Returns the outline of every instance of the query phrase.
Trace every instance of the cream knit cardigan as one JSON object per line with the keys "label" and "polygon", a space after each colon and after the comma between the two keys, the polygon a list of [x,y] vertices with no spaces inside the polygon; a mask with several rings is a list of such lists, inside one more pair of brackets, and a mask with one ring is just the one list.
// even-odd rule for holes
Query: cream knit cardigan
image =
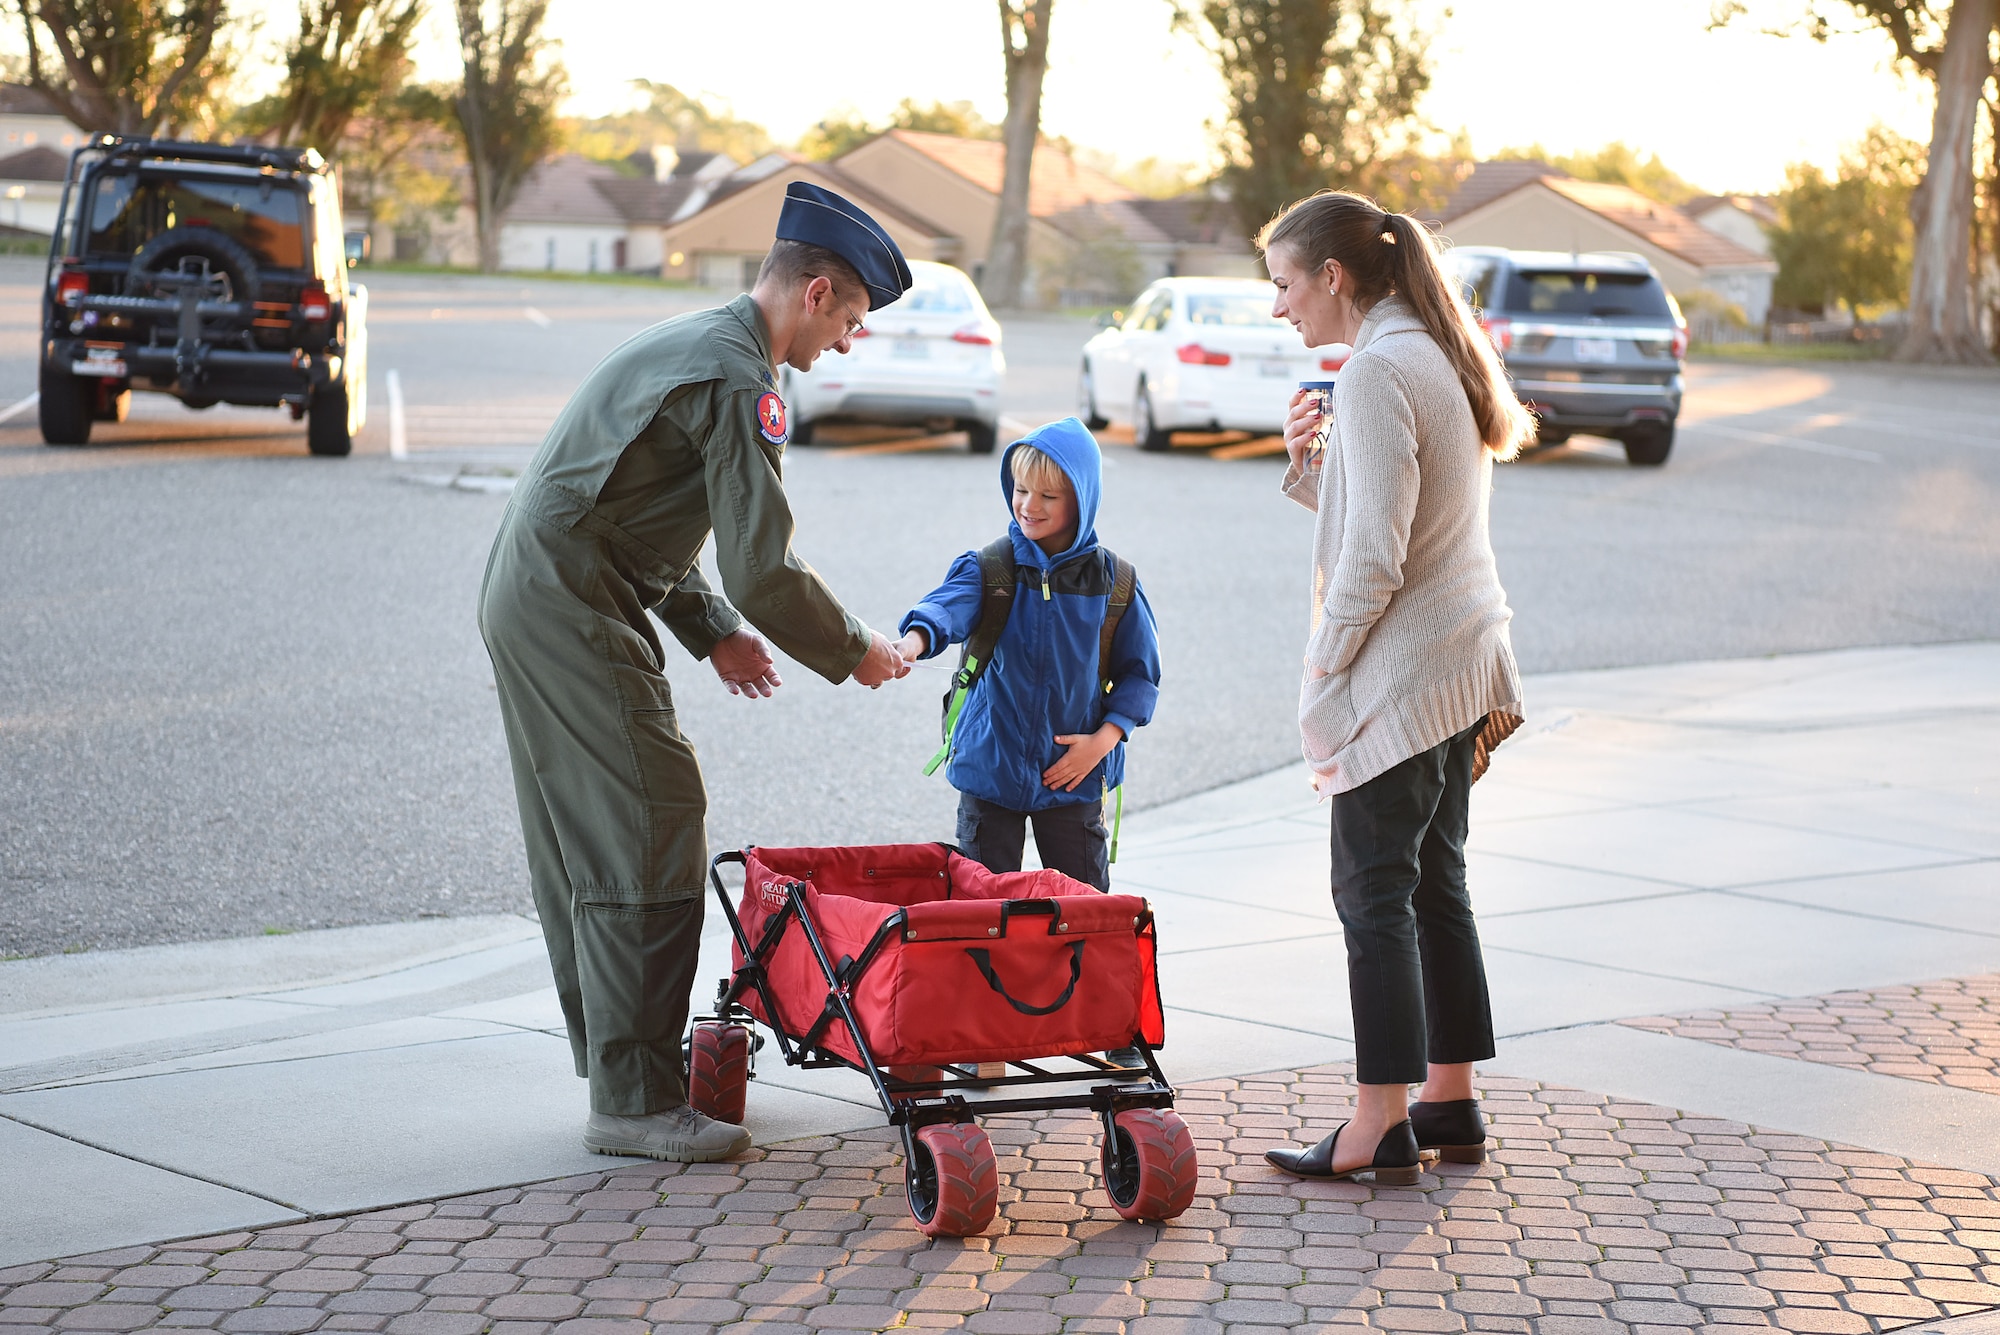
{"label": "cream knit cardigan", "polygon": [[1293,465],[1283,480],[1284,494],[1316,513],[1314,556],[1315,602],[1299,711],[1303,750],[1322,796],[1348,791],[1468,728],[1491,711],[1520,714],[1522,692],[1508,632],[1511,615],[1498,576],[1487,523],[1493,464],[1449,360],[1407,304],[1391,295],[1369,310],[1336,382],[1331,438],[1317,479]]}

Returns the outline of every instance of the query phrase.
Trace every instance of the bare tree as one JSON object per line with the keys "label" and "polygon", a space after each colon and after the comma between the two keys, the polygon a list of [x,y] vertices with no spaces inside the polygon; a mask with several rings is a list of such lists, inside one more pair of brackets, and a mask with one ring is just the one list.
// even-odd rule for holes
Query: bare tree
{"label": "bare tree", "polygon": [[227,19],[226,0],[17,0],[26,46],[24,77],[63,116],[85,129],[137,136],[172,130],[204,107],[215,87],[228,73],[227,53],[216,48],[216,39]]}
{"label": "bare tree", "polygon": [[555,148],[560,136],[554,108],[567,89],[567,75],[550,54],[550,43],[542,31],[549,0],[455,0],[465,77],[453,104],[473,179],[480,269],[490,273],[499,267],[502,220],[529,172]]}
{"label": "bare tree", "polygon": [[301,0],[299,31],[286,48],[286,78],[283,88],[265,109],[263,128],[273,133],[279,143],[313,145],[331,154],[356,116],[373,111],[392,97],[410,70],[410,50],[422,12],[422,0]]}
{"label": "bare tree", "polygon": [[1003,129],[1005,165],[1002,187],[982,279],[982,293],[989,305],[1007,310],[1022,305],[1028,251],[1030,188],[1033,156],[1039,136],[1041,91],[1046,71],[1052,0],[999,0],[1009,107]]}
{"label": "bare tree", "polygon": [[[1991,42],[1996,20],[1995,0],[1807,0],[1803,31],[1821,41],[1836,29],[1826,9],[1856,13],[1889,36],[1901,58],[1934,79],[1937,95],[1924,180],[1910,200],[1915,233],[1909,288],[1910,330],[1896,358],[1907,361],[1984,364],[1993,360],[1980,335],[1974,303],[1971,235],[1976,185],[1973,154],[1978,109],[1993,68]],[[1711,27],[1725,24],[1750,12],[1753,0],[1712,0]],[[1799,23],[1765,29],[1774,32],[1797,31]]]}

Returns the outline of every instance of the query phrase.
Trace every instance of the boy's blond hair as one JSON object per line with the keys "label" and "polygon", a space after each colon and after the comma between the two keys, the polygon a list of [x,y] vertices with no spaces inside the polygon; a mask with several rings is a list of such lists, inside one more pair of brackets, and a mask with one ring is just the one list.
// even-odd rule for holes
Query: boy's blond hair
{"label": "boy's blond hair", "polygon": [[1007,460],[1011,474],[1016,481],[1036,490],[1050,490],[1073,491],[1067,473],[1051,457],[1032,446],[1024,443],[1015,445]]}

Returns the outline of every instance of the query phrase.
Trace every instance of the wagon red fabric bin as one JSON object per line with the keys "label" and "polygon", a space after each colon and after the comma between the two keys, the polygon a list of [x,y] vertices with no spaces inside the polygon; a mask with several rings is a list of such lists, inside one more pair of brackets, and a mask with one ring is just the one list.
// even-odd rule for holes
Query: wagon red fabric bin
{"label": "wagon red fabric bin", "polygon": [[[1170,1219],[1186,1211],[1194,1198],[1198,1168],[1193,1142],[1154,1055],[1165,1039],[1151,910],[1137,895],[1105,895],[1053,871],[995,874],[943,844],[840,848],[748,848],[716,857],[710,877],[733,936],[732,974],[721,982],[713,1014],[696,1018],[687,1041],[689,1100],[700,1112],[729,1121],[745,1120],[747,1082],[755,1077],[755,1022],[770,1029],[787,1064],[803,1068],[841,1067],[865,1073],[903,1142],[906,1186],[913,1218],[925,1234],[965,1236],[983,1231],[996,1214],[999,1178],[996,1157],[976,1118],[981,1114],[1087,1108],[1103,1126],[1101,1160],[1105,1190],[1117,1212],[1130,1219]],[[721,869],[734,862],[745,871],[740,892],[732,894]]]}
{"label": "wagon red fabric bin", "polygon": [[[756,943],[787,903],[786,885],[800,884],[809,916],[837,970],[852,970],[851,1002],[874,1062],[892,1065],[945,1064],[1073,1055],[1122,1048],[1139,1038],[1154,1049],[1164,1044],[1164,1025],[1155,967],[1155,932],[1145,900],[1134,895],[1102,894],[1053,870],[996,874],[944,845],[836,848],[752,848],[745,850],[746,881],[737,911],[748,939]],[[828,985],[803,932],[783,935],[765,965],[782,1030],[803,1038],[823,1014]],[[816,1045],[855,1062],[863,1058],[844,1022],[824,1028]],[[745,999],[760,1022],[774,1022],[754,990]],[[746,962],[739,944],[733,962]]]}

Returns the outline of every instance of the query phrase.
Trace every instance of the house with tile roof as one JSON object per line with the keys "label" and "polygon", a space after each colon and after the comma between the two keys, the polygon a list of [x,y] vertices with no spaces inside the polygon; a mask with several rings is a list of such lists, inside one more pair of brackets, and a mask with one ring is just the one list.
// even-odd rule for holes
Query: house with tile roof
{"label": "house with tile roof", "polygon": [[1704,227],[1737,242],[1746,248],[1767,257],[1771,254],[1769,231],[1780,223],[1775,200],[1767,196],[1728,195],[1700,197],[1680,206],[1682,212]]}
{"label": "house with tile roof", "polygon": [[[984,267],[1005,168],[1004,146],[998,142],[907,130],[890,130],[832,161],[818,164],[781,152],[744,167],[687,198],[662,233],[663,273],[723,288],[747,286],[770,241],[784,187],[792,180],[808,180],[848,196],[875,215],[910,256],[954,264],[978,278]],[[1146,199],[1048,142],[1036,151],[1030,183],[1029,230],[1030,291],[1044,304],[1122,301],[1154,278],[1169,274],[1256,273],[1254,255],[1227,207],[1201,196],[1168,202]]]}
{"label": "house with tile roof", "polygon": [[704,184],[683,199],[659,232],[662,275],[726,291],[747,290],[770,247],[788,185],[799,180],[847,196],[874,218],[909,258],[957,262],[957,239],[925,216],[875,192],[868,185],[845,174],[835,164],[809,161],[790,152],[775,152]]}
{"label": "house with tile roof", "polygon": [[61,195],[68,168],[69,153],[39,145],[0,157],[0,226],[12,234],[37,234],[45,237],[53,234],[60,211]]}
{"label": "house with tile roof", "polygon": [[70,121],[39,91],[18,83],[0,82],[0,157],[10,156],[32,148],[42,147],[58,152],[66,159],[70,151],[82,144],[88,133]]}
{"label": "house with tile roof", "polygon": [[732,159],[713,153],[679,154],[669,148],[616,165],[566,153],[544,161],[531,172],[503,220],[501,239],[502,269],[578,272],[660,272],[662,268],[662,229],[686,203],[739,168]]}
{"label": "house with tile roof", "polygon": [[[1623,185],[1579,180],[1556,172],[1528,177],[1461,208],[1457,195],[1445,210],[1443,233],[1452,243],[1554,251],[1625,251],[1640,254],[1652,264],[1670,291],[1683,298],[1702,291],[1740,308],[1753,326],[1763,323],[1769,312],[1776,262],[1730,237],[1697,223],[1684,212]],[[1481,182],[1477,169],[1460,192]]]}

